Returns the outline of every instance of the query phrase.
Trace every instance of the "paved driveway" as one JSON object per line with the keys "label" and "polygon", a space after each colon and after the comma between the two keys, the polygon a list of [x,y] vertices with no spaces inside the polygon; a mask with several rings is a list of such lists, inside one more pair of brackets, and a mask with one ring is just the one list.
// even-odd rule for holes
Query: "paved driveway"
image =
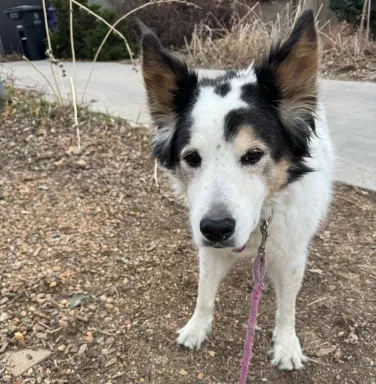
{"label": "paved driveway", "polygon": [[[336,179],[354,185],[376,190],[376,84],[363,82],[350,82],[327,80],[322,80],[323,96],[327,109],[328,118],[337,155],[337,163],[335,175]],[[92,108],[131,120],[146,123],[150,122],[146,107],[145,96],[140,73],[135,71],[130,65],[124,65],[116,63],[97,63],[93,75],[86,97]],[[15,62],[0,65],[0,72],[12,72],[17,84],[23,87],[36,87],[45,89],[49,92],[42,77],[27,62]],[[90,70],[91,63],[77,63],[77,93],[81,95]],[[50,77],[49,65],[47,61],[33,62],[43,73]],[[65,78],[62,82],[62,88],[66,97],[69,97],[69,78]],[[64,63],[68,76],[71,70],[71,63]],[[218,72],[204,70],[205,74],[214,75]]]}

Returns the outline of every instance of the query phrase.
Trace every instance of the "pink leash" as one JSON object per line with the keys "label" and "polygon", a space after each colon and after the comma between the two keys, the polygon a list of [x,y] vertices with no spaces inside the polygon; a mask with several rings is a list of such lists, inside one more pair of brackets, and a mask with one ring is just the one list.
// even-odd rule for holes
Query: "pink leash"
{"label": "pink leash", "polygon": [[250,362],[252,358],[252,350],[254,339],[259,303],[264,287],[264,278],[266,269],[265,250],[265,246],[266,240],[269,234],[268,231],[268,227],[271,221],[272,217],[267,220],[264,220],[261,225],[260,228],[262,236],[262,240],[259,248],[258,253],[253,265],[253,288],[251,298],[251,306],[248,321],[247,332],[244,347],[243,357],[241,365],[240,380],[240,384],[246,384]]}

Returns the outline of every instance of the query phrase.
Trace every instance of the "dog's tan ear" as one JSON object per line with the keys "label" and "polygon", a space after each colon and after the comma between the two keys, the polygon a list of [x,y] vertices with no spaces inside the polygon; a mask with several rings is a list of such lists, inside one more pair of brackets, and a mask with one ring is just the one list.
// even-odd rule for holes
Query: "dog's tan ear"
{"label": "dog's tan ear", "polygon": [[189,98],[194,91],[197,85],[197,76],[195,72],[191,71],[183,61],[173,53],[163,47],[155,34],[149,29],[142,25],[141,26],[143,36],[142,41],[142,71],[147,93],[151,116],[156,124],[162,124],[169,121],[174,118],[177,113],[184,108],[185,103],[189,102]]}
{"label": "dog's tan ear", "polygon": [[282,121],[288,125],[295,125],[298,121],[305,120],[311,120],[315,114],[317,99],[317,77],[319,60],[318,43],[318,36],[315,24],[314,13],[310,10],[306,10],[301,15],[296,22],[291,34],[285,42],[274,44],[271,49],[269,54],[255,68],[257,78],[263,92],[271,102],[273,102],[278,108]]}

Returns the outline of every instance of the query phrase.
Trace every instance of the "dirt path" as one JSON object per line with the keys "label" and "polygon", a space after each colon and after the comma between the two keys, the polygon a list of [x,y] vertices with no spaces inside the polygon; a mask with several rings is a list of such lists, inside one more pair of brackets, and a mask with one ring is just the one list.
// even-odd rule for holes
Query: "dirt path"
{"label": "dirt path", "polygon": [[[9,375],[9,368],[0,354],[0,383],[84,383],[88,384],[163,383],[237,384],[248,306],[248,298],[251,286],[249,261],[238,264],[220,288],[213,333],[201,351],[193,352],[178,347],[174,342],[176,330],[184,324],[194,308],[198,270],[195,250],[192,246],[184,208],[172,198],[164,178],[160,178],[161,190],[157,189],[152,178],[153,167],[148,148],[148,131],[83,111],[80,118],[83,149],[80,155],[75,154],[75,134],[70,117],[42,103],[17,96],[0,123],[0,215],[2,224],[0,228],[0,351],[9,352],[29,347],[41,347],[53,352],[49,358],[26,373],[17,381]],[[338,184],[329,217],[312,243],[310,260],[303,288],[298,300],[297,327],[305,352],[313,359],[302,372],[282,373],[270,366],[266,354],[270,342],[275,306],[272,288],[263,296],[250,383],[297,384],[345,383],[350,384],[376,384],[375,334],[376,248],[375,193]],[[23,333],[24,345],[15,339],[16,332]]]}

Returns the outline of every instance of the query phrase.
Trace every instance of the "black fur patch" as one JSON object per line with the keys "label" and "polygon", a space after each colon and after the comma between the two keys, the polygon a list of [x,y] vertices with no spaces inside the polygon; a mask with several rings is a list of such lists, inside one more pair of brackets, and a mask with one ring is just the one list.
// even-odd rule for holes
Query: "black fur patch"
{"label": "black fur patch", "polygon": [[305,164],[305,158],[310,157],[309,145],[312,132],[307,126],[305,130],[300,130],[292,131],[284,127],[275,110],[266,103],[259,99],[256,91],[252,103],[249,108],[242,108],[233,110],[226,115],[225,122],[225,129],[224,134],[227,142],[233,139],[241,126],[249,126],[257,136],[266,144],[270,151],[273,160],[277,162],[284,158],[289,160],[293,163],[288,171],[289,175],[288,180],[289,183],[298,180],[306,174],[313,171],[312,169]]}
{"label": "black fur patch", "polygon": [[214,90],[214,92],[220,96],[224,97],[230,92],[231,88],[230,83],[228,82],[226,82],[216,86]]}
{"label": "black fur patch", "polygon": [[192,121],[189,116],[190,110],[194,103],[190,103],[184,111],[186,113],[178,115],[176,124],[175,125],[175,130],[169,143],[159,142],[152,146],[152,152],[153,156],[157,159],[162,166],[168,169],[172,169],[179,163],[181,150],[190,142]]}
{"label": "black fur patch", "polygon": [[288,150],[294,158],[310,157],[310,141],[312,134],[310,127],[314,127],[314,118],[308,122],[303,122],[298,126],[293,129],[285,127],[279,116],[278,109],[264,97],[262,86],[258,84],[251,83],[242,86],[242,90],[241,97],[250,107],[249,117],[243,123],[249,122],[255,132],[269,147],[274,149],[274,157],[277,162],[282,155]]}
{"label": "black fur patch", "polygon": [[205,77],[201,79],[200,78],[199,84],[200,86],[205,87],[216,87],[222,84],[227,82],[232,79],[238,77],[240,77],[239,73],[235,71],[226,71],[225,73],[214,78],[209,78]]}
{"label": "black fur patch", "polygon": [[152,152],[153,156],[157,159],[162,166],[168,169],[172,169],[179,163],[181,150],[189,143],[191,134],[191,122],[190,118],[181,116],[178,119],[175,130],[171,138],[169,143],[163,142],[158,141],[156,144],[152,144]]}
{"label": "black fur patch", "polygon": [[254,103],[248,108],[243,108],[235,109],[228,113],[225,119],[224,133],[226,141],[229,141],[233,139],[241,126],[249,126],[254,132],[267,146],[271,152],[271,155],[274,161],[279,161],[285,153],[287,145],[282,141],[282,128],[278,125],[278,120],[272,110],[268,111],[267,104],[264,109],[262,109]]}
{"label": "black fur patch", "polygon": [[288,170],[288,184],[301,179],[306,174],[314,171],[313,169],[309,167],[305,164],[304,159],[294,161]]}

